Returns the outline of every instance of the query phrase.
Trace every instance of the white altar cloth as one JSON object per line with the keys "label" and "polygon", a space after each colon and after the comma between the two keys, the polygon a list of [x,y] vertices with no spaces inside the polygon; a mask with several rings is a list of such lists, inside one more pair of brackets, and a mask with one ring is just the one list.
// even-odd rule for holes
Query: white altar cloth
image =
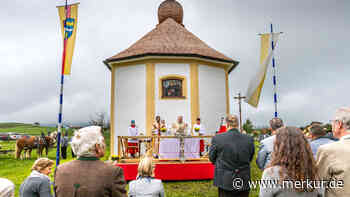
{"label": "white altar cloth", "polygon": [[[162,138],[164,139],[160,139],[159,150],[159,155],[160,159],[179,159],[180,145],[180,141],[179,139],[171,138]],[[200,158],[199,151],[200,150],[199,143],[200,139],[198,138],[184,138],[184,155],[186,159],[193,158]]]}

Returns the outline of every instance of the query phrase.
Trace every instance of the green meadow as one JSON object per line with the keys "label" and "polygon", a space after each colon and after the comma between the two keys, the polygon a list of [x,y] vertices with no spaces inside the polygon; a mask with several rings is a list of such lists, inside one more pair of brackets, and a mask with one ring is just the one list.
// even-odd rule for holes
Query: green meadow
{"label": "green meadow", "polygon": [[[19,196],[19,189],[20,185],[31,172],[31,167],[37,157],[36,149],[32,151],[32,159],[28,160],[16,160],[13,153],[5,154],[0,154],[0,177],[8,179],[15,183],[16,189],[16,196]],[[167,197],[187,197],[191,196],[196,197],[214,197],[218,196],[217,188],[213,186],[212,180],[208,180],[206,181],[181,181],[164,182],[165,192]],[[46,127],[34,126],[29,124],[13,123],[0,123],[0,132],[13,132],[31,135],[39,135],[43,130],[45,133],[55,131],[56,129],[52,127]],[[251,164],[252,166],[252,179],[256,180],[260,179],[262,173],[257,167],[255,163],[256,154]],[[15,141],[0,141],[1,150],[15,150]],[[105,135],[105,139],[107,147],[105,157],[101,160],[107,161],[109,156],[109,147],[110,143],[108,131]],[[51,148],[48,155],[49,158],[55,161],[56,155],[56,148]],[[66,160],[61,160],[61,164],[72,160],[70,146],[67,151],[68,156]],[[258,197],[259,189],[251,190],[250,197]],[[53,174],[50,175],[53,181]],[[71,136],[72,131],[68,131]]]}

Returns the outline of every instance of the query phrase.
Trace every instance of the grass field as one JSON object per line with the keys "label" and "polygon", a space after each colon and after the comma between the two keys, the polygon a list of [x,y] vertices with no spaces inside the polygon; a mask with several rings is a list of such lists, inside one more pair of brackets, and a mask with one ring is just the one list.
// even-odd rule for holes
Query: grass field
{"label": "grass field", "polygon": [[[213,182],[210,180],[206,181],[185,181],[181,182],[177,181],[171,182],[164,182],[165,192],[167,197],[217,197],[217,188],[213,186]],[[33,150],[31,160],[16,160],[13,154],[0,155],[0,177],[9,179],[15,183],[16,189],[16,196],[19,196],[19,189],[20,185],[24,180],[30,173],[30,169],[33,163],[37,157],[36,150]],[[0,132],[15,132],[28,134],[33,135],[40,135],[41,131],[54,131],[56,128],[44,127],[39,127],[30,125],[26,125],[18,123],[6,123],[6,125],[0,123]],[[251,171],[253,180],[258,180],[261,176],[261,171],[257,167],[255,163],[255,156],[252,163],[252,169]],[[14,150],[15,146],[15,141],[5,142],[0,141],[0,144],[4,150]],[[109,156],[109,135],[108,132],[105,136],[105,139],[107,147],[105,157],[101,160],[107,160]],[[56,157],[56,153],[55,148],[50,149],[48,157],[54,161]],[[65,160],[61,160],[61,163],[67,162],[72,160],[69,147],[67,151],[68,158]],[[250,192],[250,197],[258,197],[258,188]],[[51,177],[53,181],[53,173]],[[70,134],[72,133],[70,130]]]}

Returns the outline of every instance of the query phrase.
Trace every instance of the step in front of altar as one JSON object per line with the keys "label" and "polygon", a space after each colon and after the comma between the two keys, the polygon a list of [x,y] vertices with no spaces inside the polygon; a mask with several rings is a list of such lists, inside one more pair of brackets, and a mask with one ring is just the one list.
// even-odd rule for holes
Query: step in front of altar
{"label": "step in front of altar", "polygon": [[[166,160],[155,160],[155,178],[160,179],[164,181],[171,181],[194,180],[206,180],[213,179],[214,175],[214,165],[207,161],[203,161],[199,160],[195,161],[187,161],[184,163],[177,161],[173,161],[168,159]],[[115,164],[122,168],[124,172],[124,176],[126,181],[136,180],[138,164],[139,163],[136,162],[132,163],[121,163]]]}

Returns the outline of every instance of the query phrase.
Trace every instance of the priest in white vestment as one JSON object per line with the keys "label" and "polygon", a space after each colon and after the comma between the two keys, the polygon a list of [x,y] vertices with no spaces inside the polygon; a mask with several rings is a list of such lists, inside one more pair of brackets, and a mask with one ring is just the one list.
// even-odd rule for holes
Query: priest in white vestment
{"label": "priest in white vestment", "polygon": [[183,121],[183,116],[178,116],[176,124],[175,122],[172,127],[173,127],[173,131],[175,132],[175,135],[190,135],[190,133],[188,131],[188,124]]}

